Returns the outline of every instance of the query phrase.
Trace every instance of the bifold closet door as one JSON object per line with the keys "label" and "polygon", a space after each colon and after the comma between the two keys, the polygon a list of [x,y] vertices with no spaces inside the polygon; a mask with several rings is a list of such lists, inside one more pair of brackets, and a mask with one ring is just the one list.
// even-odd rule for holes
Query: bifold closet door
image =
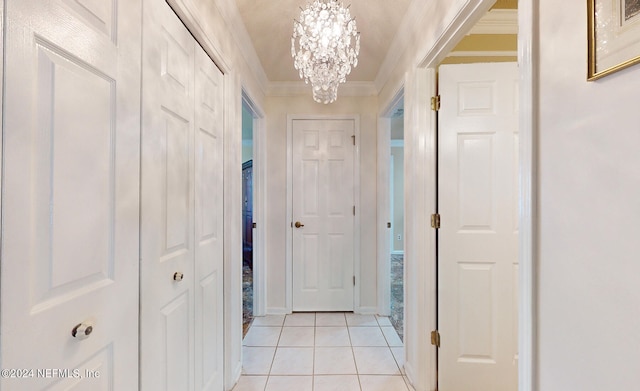
{"label": "bifold closet door", "polygon": [[223,379],[222,190],[222,74],[165,2],[161,0],[144,0],[143,57],[142,211],[141,308],[141,390],[222,390]]}

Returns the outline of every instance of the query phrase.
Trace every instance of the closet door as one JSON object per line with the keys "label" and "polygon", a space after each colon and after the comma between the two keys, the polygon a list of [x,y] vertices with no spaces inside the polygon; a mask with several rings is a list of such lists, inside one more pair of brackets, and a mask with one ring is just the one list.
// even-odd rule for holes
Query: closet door
{"label": "closet door", "polygon": [[161,0],[145,0],[143,43],[143,86],[142,199],[141,329],[142,390],[223,390],[223,385],[223,160],[223,75],[165,2]]}
{"label": "closet door", "polygon": [[195,319],[196,375],[195,384],[197,390],[223,390],[223,216],[223,75],[201,47],[196,42],[195,47],[195,128],[196,155],[195,160],[195,277]]}
{"label": "closet door", "polygon": [[194,57],[194,39],[165,2],[160,0],[145,0],[143,4],[143,57],[141,224],[141,352],[141,389],[157,391],[166,390],[194,391],[194,255]]}
{"label": "closet door", "polygon": [[12,372],[0,380],[2,390],[59,390],[80,389],[103,390],[135,390],[138,385],[138,310],[140,87],[140,34],[141,6],[138,0],[5,0],[6,21],[4,121],[3,200],[1,291],[1,368],[26,369]]}

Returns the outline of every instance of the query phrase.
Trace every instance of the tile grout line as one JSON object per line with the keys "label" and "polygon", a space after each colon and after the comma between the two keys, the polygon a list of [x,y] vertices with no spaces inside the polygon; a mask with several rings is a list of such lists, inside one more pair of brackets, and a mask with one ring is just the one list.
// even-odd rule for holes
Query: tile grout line
{"label": "tile grout line", "polygon": [[282,335],[283,330],[285,321],[286,319],[286,315],[285,318],[282,323],[280,327],[280,331],[276,345],[269,369],[267,376],[267,381],[265,382],[265,386],[264,391],[266,391],[267,386],[268,386],[271,375],[272,368],[275,361],[275,357],[278,351],[280,339]]}
{"label": "tile grout line", "polygon": [[361,391],[362,389],[361,381],[360,379],[360,375],[354,349],[353,343],[351,339],[351,333],[349,323],[347,319],[346,318],[346,313],[345,316],[345,321],[347,325],[347,331],[349,338],[349,343],[351,348],[352,356],[352,357],[354,361],[354,365],[356,370],[356,375],[358,382],[358,386],[360,390]]}
{"label": "tile grout line", "polygon": [[312,363],[311,390],[313,391],[315,387],[315,364],[316,342],[316,337],[317,317],[317,313],[314,313],[314,321],[313,344],[312,359]]}

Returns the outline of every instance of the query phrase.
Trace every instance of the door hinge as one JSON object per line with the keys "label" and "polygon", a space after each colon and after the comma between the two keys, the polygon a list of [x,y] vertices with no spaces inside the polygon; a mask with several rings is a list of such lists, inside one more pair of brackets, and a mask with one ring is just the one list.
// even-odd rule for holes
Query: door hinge
{"label": "door hinge", "polygon": [[437,213],[431,215],[431,224],[432,228],[439,229],[441,225],[440,220],[441,222],[440,215]]}
{"label": "door hinge", "polygon": [[441,104],[441,99],[440,95],[437,95],[431,98],[431,109],[434,111],[439,111]]}
{"label": "door hinge", "polygon": [[354,204],[353,209],[353,216],[355,216],[356,212],[356,208]]}
{"label": "door hinge", "polygon": [[356,141],[356,136],[354,135],[350,136],[352,137],[352,142],[355,147],[356,144],[355,139]]}
{"label": "door hinge", "polygon": [[252,224],[252,228],[254,228],[254,230],[257,226],[257,225],[254,221]]}
{"label": "door hinge", "polygon": [[439,348],[440,346],[440,335],[438,330],[433,330],[435,331],[431,331],[431,344]]}
{"label": "door hinge", "polygon": [[392,224],[391,226],[391,222],[387,222],[387,228],[391,228]]}
{"label": "door hinge", "polygon": [[353,286],[357,285],[356,284],[356,278],[357,277],[353,276]]}

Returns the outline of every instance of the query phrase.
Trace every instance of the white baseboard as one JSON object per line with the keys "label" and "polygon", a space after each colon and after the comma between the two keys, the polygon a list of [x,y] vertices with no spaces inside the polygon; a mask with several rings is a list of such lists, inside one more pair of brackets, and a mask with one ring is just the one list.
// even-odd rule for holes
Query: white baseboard
{"label": "white baseboard", "polygon": [[232,378],[227,383],[227,385],[226,390],[229,391],[233,389],[239,380],[242,372],[242,362],[238,362],[232,372]]}
{"label": "white baseboard", "polygon": [[354,313],[358,314],[369,315],[376,315],[378,312],[378,308],[376,307],[362,307],[362,306],[354,309]]}
{"label": "white baseboard", "polygon": [[417,391],[417,388],[415,388],[415,371],[409,362],[405,362],[404,367],[405,372],[407,379],[412,387]]}
{"label": "white baseboard", "polygon": [[266,315],[285,315],[293,313],[287,308],[283,307],[268,307],[266,310]]}

